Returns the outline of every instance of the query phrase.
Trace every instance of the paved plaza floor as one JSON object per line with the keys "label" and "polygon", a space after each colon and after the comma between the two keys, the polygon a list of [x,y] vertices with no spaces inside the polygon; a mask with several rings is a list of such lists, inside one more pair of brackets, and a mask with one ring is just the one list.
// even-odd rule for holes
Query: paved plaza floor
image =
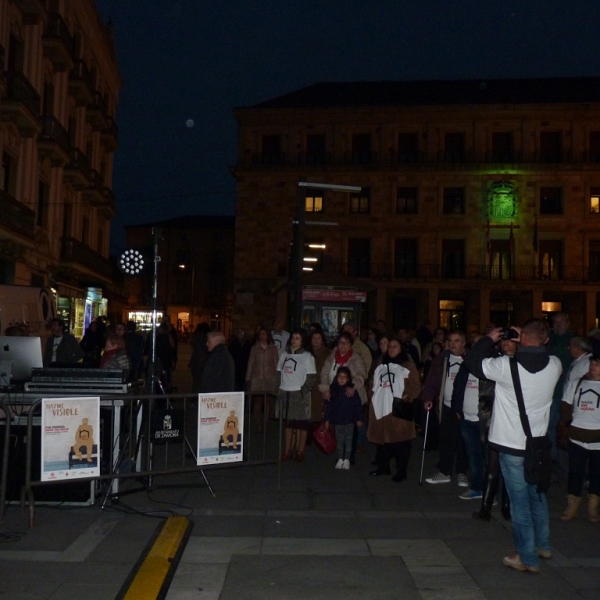
{"label": "paved plaza floor", "polygon": [[[308,447],[305,463],[284,463],[279,489],[277,464],[206,471],[217,497],[213,498],[196,472],[155,478],[156,489],[121,497],[124,502],[102,510],[98,507],[38,506],[35,529],[27,529],[27,516],[11,504],[0,528],[0,599],[21,600],[113,600],[161,521],[172,513],[189,517],[195,523],[167,596],[168,600],[339,599],[349,600],[420,599],[495,600],[600,598],[600,527],[582,518],[564,524],[558,517],[566,502],[564,485],[554,485],[549,494],[553,559],[542,562],[539,574],[524,574],[502,566],[502,559],[513,546],[509,522],[502,518],[497,506],[489,524],[470,517],[480,502],[460,500],[457,483],[418,486],[421,451],[415,441],[407,481],[395,484],[389,477],[370,477],[373,448],[357,456],[357,465],[349,471],[335,471],[335,458],[321,454],[314,446]],[[276,437],[274,423],[267,437],[267,455],[273,456]],[[426,452],[426,474],[433,472],[437,452]],[[254,448],[259,449],[260,436],[254,436]]]}

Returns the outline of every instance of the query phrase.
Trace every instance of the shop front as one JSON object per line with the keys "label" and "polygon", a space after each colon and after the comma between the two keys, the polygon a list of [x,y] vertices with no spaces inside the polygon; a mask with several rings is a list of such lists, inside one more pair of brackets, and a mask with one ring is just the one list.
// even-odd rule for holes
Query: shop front
{"label": "shop front", "polygon": [[360,330],[361,318],[367,299],[367,292],[354,289],[344,289],[313,287],[305,287],[303,291],[302,326],[307,329],[311,323],[317,323],[321,325],[327,338],[328,342],[332,342],[340,333],[345,323],[353,322]]}
{"label": "shop front", "polygon": [[107,315],[107,299],[103,297],[101,288],[93,287],[89,287],[81,289],[66,285],[59,284],[57,290],[56,304],[57,306],[57,316],[64,321],[66,330],[77,338],[81,339],[90,323],[98,317]]}

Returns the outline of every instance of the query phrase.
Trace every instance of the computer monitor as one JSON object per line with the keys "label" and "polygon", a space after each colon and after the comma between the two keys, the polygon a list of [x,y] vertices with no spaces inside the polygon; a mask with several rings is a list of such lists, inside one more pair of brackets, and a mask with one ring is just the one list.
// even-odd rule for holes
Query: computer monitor
{"label": "computer monitor", "polygon": [[12,361],[12,372],[11,383],[19,382],[30,381],[32,377],[32,368],[39,368],[43,366],[41,338],[37,337],[0,336],[0,361]]}

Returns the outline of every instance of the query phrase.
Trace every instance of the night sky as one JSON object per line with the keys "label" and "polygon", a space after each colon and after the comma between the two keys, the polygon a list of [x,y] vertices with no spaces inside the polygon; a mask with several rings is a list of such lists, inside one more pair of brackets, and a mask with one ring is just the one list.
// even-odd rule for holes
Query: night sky
{"label": "night sky", "polygon": [[600,22],[600,2],[593,0],[95,0],[105,21],[111,16],[116,38],[117,56],[123,83],[117,117],[121,147],[116,152],[113,186],[117,202],[117,215],[113,222],[111,252],[119,252],[124,246],[123,226],[188,214],[235,214],[234,181],[226,167],[235,162],[236,126],[232,108],[251,105],[319,81],[585,76],[600,76],[600,58],[597,29]]}

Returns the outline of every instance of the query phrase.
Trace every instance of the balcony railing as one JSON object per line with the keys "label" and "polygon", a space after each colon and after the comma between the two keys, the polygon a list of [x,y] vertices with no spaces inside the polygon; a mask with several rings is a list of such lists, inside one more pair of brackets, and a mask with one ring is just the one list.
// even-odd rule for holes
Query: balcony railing
{"label": "balcony railing", "polygon": [[34,238],[35,226],[35,212],[5,192],[0,189],[0,211],[2,215],[1,226],[6,229],[10,230],[32,239]]}
{"label": "balcony railing", "polygon": [[46,27],[45,35],[49,37],[54,37],[59,38],[73,57],[75,50],[74,40],[66,24],[60,15],[53,13],[48,16]]}
{"label": "balcony railing", "polygon": [[66,153],[69,153],[70,146],[69,141],[69,134],[59,121],[53,116],[46,115],[41,117],[42,129],[39,140],[56,142]]}
{"label": "balcony railing", "polygon": [[112,265],[109,259],[104,257],[80,241],[74,238],[62,238],[62,244],[61,257],[62,261],[78,264],[92,270],[97,273],[106,278],[112,277]]}
{"label": "balcony railing", "polygon": [[90,167],[86,155],[82,151],[77,148],[71,148],[69,152],[70,158],[67,168],[71,169],[75,169],[81,171],[85,176],[89,181],[91,177]]}
{"label": "balcony railing", "polygon": [[239,166],[313,165],[317,166],[340,165],[391,166],[413,165],[427,167],[444,167],[454,169],[476,165],[513,164],[530,164],[545,165],[568,164],[600,164],[600,152],[580,152],[562,151],[558,153],[545,153],[538,151],[525,152],[519,151],[500,153],[485,152],[481,153],[463,152],[429,154],[424,152],[411,152],[399,153],[395,151],[380,152],[345,152],[337,155],[330,153],[306,154],[302,152],[295,154],[287,154],[283,152],[265,154],[258,153],[240,157]]}
{"label": "balcony railing", "polygon": [[[43,38],[45,50],[56,65],[62,68],[73,66],[73,59],[75,52],[75,45],[74,40],[66,24],[60,15],[53,13],[48,16],[45,32]],[[59,48],[61,43],[63,48]]]}
{"label": "balcony railing", "polygon": [[85,105],[93,100],[95,89],[94,79],[84,60],[80,59],[75,61],[74,65],[70,72],[69,81],[69,92],[77,101],[78,105]]}
{"label": "balcony railing", "polygon": [[5,102],[18,102],[25,106],[35,117],[39,117],[40,107],[40,96],[32,85],[22,72],[7,72],[7,86]]}
{"label": "balcony railing", "polygon": [[[334,276],[411,281],[454,280],[477,281],[498,281],[541,282],[600,283],[600,267],[554,265],[550,267],[545,265],[524,265],[496,267],[451,262],[436,264],[411,264],[394,265],[383,263],[374,263],[368,264],[360,262],[340,263],[325,263],[312,266],[313,272],[304,272],[304,276],[308,281],[312,277]],[[288,272],[286,263],[279,263],[278,268],[278,276],[287,276]]]}

